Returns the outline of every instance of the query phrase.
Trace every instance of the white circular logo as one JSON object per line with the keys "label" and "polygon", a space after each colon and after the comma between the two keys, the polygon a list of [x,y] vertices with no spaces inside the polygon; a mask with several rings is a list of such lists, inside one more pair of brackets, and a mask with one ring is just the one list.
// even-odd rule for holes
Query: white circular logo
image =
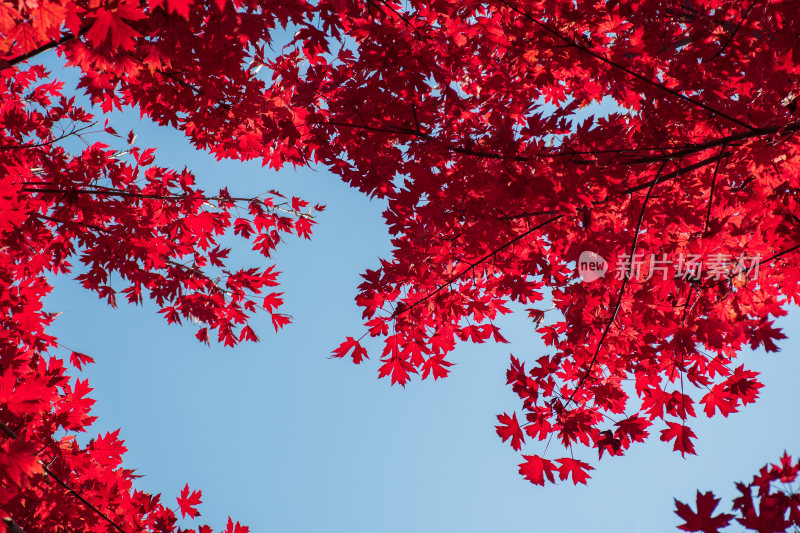
{"label": "white circular logo", "polygon": [[604,277],[608,269],[608,264],[599,254],[589,251],[583,251],[580,255],[578,262],[578,273],[584,282],[590,282]]}

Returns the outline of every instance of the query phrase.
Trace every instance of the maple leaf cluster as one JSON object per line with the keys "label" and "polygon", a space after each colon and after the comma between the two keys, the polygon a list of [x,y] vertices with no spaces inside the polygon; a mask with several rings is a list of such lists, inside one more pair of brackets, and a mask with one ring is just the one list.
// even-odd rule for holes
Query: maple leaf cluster
{"label": "maple leaf cluster", "polygon": [[[53,318],[41,308],[50,275],[76,272],[80,283],[113,305],[118,293],[134,304],[150,296],[169,322],[196,321],[200,341],[215,337],[227,346],[258,338],[248,322],[259,307],[269,313],[276,329],[285,323],[274,267],[231,269],[221,239],[230,229],[267,258],[285,234],[309,237],[313,214],[304,201],[279,197],[233,198],[226,189],[210,195],[196,188],[192,173],[158,167],[150,150],[93,143],[77,154],[65,150],[60,141],[83,134],[96,120],[28,60],[54,48],[81,73],[79,86],[102,111],[129,108],[184,133],[193,145],[219,158],[258,159],[268,166],[320,164],[364,194],[384,199],[393,252],[365,274],[356,301],[363,309],[366,333],[348,338],[332,354],[360,363],[371,355],[365,336],[382,339],[379,375],[403,386],[414,376],[445,378],[452,364],[447,358],[459,342],[506,341],[494,320],[524,305],[549,351],[527,360],[512,356],[506,382],[519,400],[519,412],[499,414],[497,433],[515,449],[557,438],[566,456],[549,459],[543,453],[524,453],[519,473],[537,485],[558,479],[586,483],[592,456],[618,456],[654,432],[681,454],[694,453],[693,416],[727,416],[758,398],[759,376],[734,361],[745,346],[775,351],[782,334],[772,324],[798,296],[800,272],[790,263],[800,246],[800,159],[796,97],[800,91],[797,2],[746,3],[722,0],[573,2],[416,0],[147,0],[44,0],[0,5],[0,168],[0,279],[2,395],[0,418],[7,430],[3,509],[30,528],[56,523],[66,489],[48,485],[46,463],[89,493],[120,483],[124,491],[101,495],[109,521],[87,506],[72,516],[86,531],[124,522],[123,529],[175,528],[168,511],[130,496],[130,474],[90,450],[53,437],[58,430],[78,431],[90,423],[86,384],[69,379],[58,359],[48,356],[58,342],[44,331]],[[663,275],[638,275],[638,262],[653,273],[657,262],[681,257],[716,266],[714,271],[669,270]],[[609,261],[609,275],[591,282],[580,280],[578,262],[586,250]],[[196,498],[187,488],[179,507],[190,515]]]}
{"label": "maple leaf cluster", "polygon": [[[333,355],[361,361],[369,354],[364,337],[383,338],[380,374],[403,386],[415,374],[436,379],[448,375],[449,355],[459,342],[505,341],[494,320],[524,306],[549,351],[525,360],[512,356],[506,382],[520,400],[518,412],[499,414],[498,435],[516,450],[544,441],[533,453],[524,453],[519,473],[537,485],[563,478],[585,483],[592,459],[620,455],[653,432],[680,454],[695,454],[694,416],[726,416],[755,401],[762,386],[756,373],[735,362],[744,347],[777,351],[775,341],[785,336],[772,324],[798,296],[797,250],[800,246],[798,120],[795,101],[800,80],[797,3],[693,1],[679,5],[654,1],[550,2],[498,0],[468,5],[457,2],[370,2],[360,11],[352,7],[348,23],[358,42],[357,53],[329,66],[331,83],[320,128],[332,148],[322,151],[334,172],[367,193],[388,198],[386,220],[393,238],[393,255],[365,274],[357,300],[364,313],[366,332],[361,339],[349,338]],[[581,280],[578,264],[583,251],[607,260],[608,274],[595,281]],[[681,268],[680,259],[691,257],[716,269],[697,271]],[[542,456],[552,438],[566,454],[561,459]]]}
{"label": "maple leaf cluster", "polygon": [[[17,9],[3,4],[0,15],[0,323],[0,518],[13,531],[150,531],[155,532],[196,531],[179,528],[177,514],[157,496],[134,489],[135,472],[121,465],[125,448],[118,432],[98,436],[82,446],[75,437],[93,423],[89,383],[72,377],[65,360],[78,370],[93,358],[66,349],[45,330],[55,317],[42,305],[55,275],[68,275],[114,307],[120,299],[136,305],[150,298],[168,323],[194,323],[198,340],[207,343],[214,339],[227,346],[258,340],[253,317],[268,315],[276,331],[291,319],[279,311],[283,301],[276,266],[242,267],[229,258],[231,241],[244,240],[263,261],[269,260],[278,245],[289,235],[310,238],[315,213],[323,209],[298,198],[286,198],[276,191],[253,197],[235,197],[225,188],[210,194],[200,189],[192,172],[158,166],[154,149],[137,146],[133,132],[126,139],[63,91],[63,85],[40,66],[25,62],[56,46],[84,71],[80,85],[107,112],[113,106],[132,105],[131,97],[109,85],[104,72],[129,80],[125,90],[152,91],[162,108],[178,96],[151,85],[156,56],[172,46],[167,39],[157,46],[154,32],[136,24],[180,25],[198,40],[205,39],[198,26],[189,26],[188,2],[146,6],[131,2],[21,2]],[[242,135],[231,134],[237,147],[217,156],[250,159],[270,152]],[[201,494],[186,487],[177,500],[182,517],[197,518]],[[144,76],[128,63],[150,54]],[[246,39],[232,43],[229,60],[247,47]],[[245,533],[247,528],[230,520],[225,533]],[[178,105],[171,105],[172,118],[160,114],[161,121],[187,114]],[[236,90],[253,91],[253,86],[235,78]],[[211,527],[202,524],[196,532],[211,533]],[[206,7],[225,11],[226,6],[215,3]],[[197,110],[205,103],[183,101]],[[234,18],[237,5],[227,7]]]}
{"label": "maple leaf cluster", "polygon": [[678,526],[680,530],[691,532],[716,533],[729,525],[734,518],[746,529],[761,533],[797,530],[800,526],[800,495],[796,490],[792,490],[792,484],[797,480],[800,469],[800,461],[792,463],[792,457],[785,453],[777,464],[769,464],[764,466],[749,484],[740,482],[735,484],[739,495],[732,501],[732,511],[736,514],[725,513],[713,514],[720,501],[712,492],[697,492],[696,501],[696,512],[691,506],[675,499],[676,514],[685,522]]}

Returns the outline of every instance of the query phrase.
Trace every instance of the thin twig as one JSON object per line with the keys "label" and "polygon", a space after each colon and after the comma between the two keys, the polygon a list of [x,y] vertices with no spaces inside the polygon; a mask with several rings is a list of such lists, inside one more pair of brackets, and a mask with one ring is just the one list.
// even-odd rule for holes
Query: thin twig
{"label": "thin twig", "polygon": [[[746,273],[753,268],[752,264],[749,268],[740,268],[726,277],[720,279],[710,284],[701,286],[704,289],[710,288],[730,281],[739,275]],[[800,249],[800,242],[771,256],[760,261],[757,265],[759,267],[769,262],[780,258],[783,256]]]}
{"label": "thin twig", "polygon": [[698,162],[665,175],[661,177],[658,176],[652,180],[626,189],[618,193],[621,195],[631,194],[648,188],[655,184],[669,181],[677,177],[705,166],[711,163],[717,162],[726,156],[731,154],[724,152],[718,153],[720,154],[709,157]]}
{"label": "thin twig", "polygon": [[0,146],[0,151],[13,150],[18,150],[43,147],[53,144],[73,135],[78,135],[83,131],[97,125],[96,121],[79,128],[74,129],[71,131],[51,140],[39,143],[32,143],[21,145],[4,145]]}
{"label": "thin twig", "polygon": [[800,130],[800,120],[786,124],[752,129],[748,131],[718,137],[702,143],[690,144],[668,147],[614,148],[607,149],[565,150],[553,152],[542,152],[525,155],[508,156],[503,154],[465,148],[461,146],[456,146],[414,129],[389,126],[372,126],[336,121],[311,123],[311,125],[331,125],[381,133],[418,137],[441,143],[444,147],[453,152],[481,158],[525,162],[537,159],[572,158],[579,163],[602,162],[598,159],[579,159],[575,156],[586,155],[621,155],[642,152],[669,152],[658,155],[635,157],[618,163],[626,165],[637,165],[676,159],[723,145],[732,145],[736,142],[754,138],[764,137],[780,133],[793,133]]}
{"label": "thin twig", "polygon": [[443,283],[438,285],[436,289],[430,292],[410,305],[402,308],[392,314],[388,319],[393,319],[409,311],[428,300],[462,277],[477,266],[496,255],[503,250],[518,242],[534,232],[548,225],[561,219],[565,215],[558,215],[529,229],[513,238],[502,245],[473,262],[467,263],[467,267],[463,269]]}
{"label": "thin twig", "polygon": [[[421,40],[422,36],[419,31],[417,27],[405,16],[392,7],[389,3],[384,0],[376,0],[384,5],[406,24],[410,27],[415,34],[418,40]],[[386,14],[380,7],[373,4],[371,0],[365,0],[368,4],[372,5],[382,13]]]}
{"label": "thin twig", "polygon": [[[188,195],[164,195],[137,193],[126,191],[106,188],[94,189],[76,189],[66,190],[54,188],[46,188],[30,187],[39,183],[27,182],[21,190],[22,192],[37,193],[60,194],[88,194],[102,196],[131,197],[132,198],[161,200],[166,201],[181,201],[189,199],[207,202],[215,201],[222,202],[252,202],[257,201],[263,203],[266,208],[280,211],[297,216],[298,218],[315,219],[313,215],[304,213],[290,209],[283,208],[280,204],[276,205],[269,205],[265,203],[257,197],[250,198],[240,197],[216,196],[207,196],[199,197]],[[43,185],[51,185],[48,183],[43,183]]]}
{"label": "thin twig", "polygon": [[744,23],[748,18],[752,10],[758,2],[758,0],[754,0],[751,4],[744,15],[739,22],[732,33],[728,37],[722,45],[720,49],[712,56],[703,61],[705,62],[711,62],[723,53],[727,47],[736,35]]}

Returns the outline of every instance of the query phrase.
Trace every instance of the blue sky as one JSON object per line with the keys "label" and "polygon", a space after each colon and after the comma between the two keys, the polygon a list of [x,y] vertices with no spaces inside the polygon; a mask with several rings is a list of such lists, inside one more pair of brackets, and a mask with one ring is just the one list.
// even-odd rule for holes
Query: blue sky
{"label": "blue sky", "polygon": [[[67,278],[59,278],[47,303],[48,311],[63,312],[50,331],[65,345],[91,355],[97,361],[81,373],[95,389],[96,433],[120,428],[129,450],[126,464],[143,476],[136,487],[163,494],[170,503],[186,482],[204,492],[198,521],[184,520],[184,528],[203,523],[221,528],[229,514],[256,532],[482,532],[486,531],[645,532],[673,531],[679,521],[673,512],[673,497],[693,501],[695,489],[714,489],[718,495],[732,496],[734,481],[749,479],[763,463],[776,460],[784,449],[800,455],[800,425],[796,421],[797,389],[800,313],[795,309],[779,323],[789,336],[778,354],[743,353],[745,366],[761,372],[765,387],[758,403],[728,418],[702,419],[691,425],[698,435],[697,455],[683,459],[655,436],[623,457],[597,463],[588,487],[567,485],[535,487],[516,474],[520,457],[494,433],[495,414],[516,409],[519,403],[504,381],[510,353],[530,361],[548,352],[522,314],[498,322],[510,344],[460,345],[452,359],[456,364],[448,380],[413,382],[403,390],[378,379],[375,359],[358,366],[328,356],[345,337],[362,334],[360,311],[353,302],[360,274],[389,252],[388,237],[380,214],[384,204],[353,191],[323,169],[269,170],[257,163],[221,162],[194,150],[180,134],[139,120],[137,111],[113,114],[111,124],[121,132],[137,131],[137,145],[158,147],[157,163],[178,168],[189,167],[209,189],[228,186],[233,195],[257,194],[273,188],[326,206],[312,241],[288,240],[275,255],[288,311],[295,321],[275,336],[265,315],[253,324],[263,341],[230,349],[196,343],[192,328],[167,326],[152,306],[110,308]],[[524,452],[541,454],[542,446],[533,443]],[[253,258],[243,250],[239,258]]]}

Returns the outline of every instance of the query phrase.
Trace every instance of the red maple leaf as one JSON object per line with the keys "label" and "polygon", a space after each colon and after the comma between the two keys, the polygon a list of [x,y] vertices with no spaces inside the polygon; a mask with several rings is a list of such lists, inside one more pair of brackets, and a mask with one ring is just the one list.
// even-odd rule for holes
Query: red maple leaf
{"label": "red maple leaf", "polygon": [[519,450],[524,442],[524,435],[516,417],[516,413],[514,413],[510,416],[504,413],[496,416],[501,425],[495,426],[497,433],[504,442],[510,438],[511,440],[511,445],[514,450]]}
{"label": "red maple leaf", "polygon": [[291,317],[285,314],[273,313],[271,316],[272,323],[274,327],[276,332],[281,328],[291,322]]}
{"label": "red maple leaf", "polygon": [[779,329],[772,327],[773,322],[764,318],[754,329],[750,342],[751,348],[756,349],[759,344],[764,346],[764,349],[768,352],[775,352],[779,351],[779,347],[774,342],[774,340],[784,339],[787,336]]}
{"label": "red maple leaf", "polygon": [[194,508],[202,503],[201,499],[202,491],[198,490],[190,492],[188,482],[176,499],[180,508],[181,515],[184,517],[188,514],[191,518],[195,518],[201,514]]}
{"label": "red maple leaf", "polygon": [[711,388],[711,390],[701,398],[700,403],[705,404],[704,411],[708,417],[712,417],[717,409],[725,417],[737,411],[737,398],[727,390],[725,386],[721,384],[717,384]]}
{"label": "red maple leaf", "polygon": [[452,366],[453,363],[445,360],[443,355],[432,355],[424,361],[423,365],[422,378],[425,379],[430,375],[434,376],[434,380],[447,377],[449,373],[448,367]]}
{"label": "red maple leaf", "polygon": [[570,458],[561,458],[556,461],[562,464],[559,468],[559,478],[562,480],[566,480],[571,474],[574,485],[577,485],[578,483],[587,484],[587,480],[591,477],[587,472],[594,469],[588,463]]}
{"label": "red maple leaf", "polygon": [[384,377],[390,375],[392,384],[399,384],[404,387],[408,381],[411,373],[417,373],[416,369],[407,361],[398,357],[390,357],[387,359],[382,359],[383,363],[379,370],[379,377]]}
{"label": "red maple leaf", "polygon": [[553,473],[556,469],[555,464],[551,461],[544,459],[537,455],[530,456],[528,455],[523,455],[524,463],[519,464],[519,473],[532,483],[543,486],[545,481],[545,477],[552,483],[556,482]]}
{"label": "red maple leaf", "polygon": [[227,523],[226,528],[224,533],[249,533],[249,527],[243,526],[237,521],[235,524],[229,516]]}
{"label": "red maple leaf", "polygon": [[74,366],[80,371],[84,365],[94,363],[94,359],[88,355],[78,352],[73,351],[70,356],[70,363]]}
{"label": "red maple leaf", "polygon": [[696,454],[693,443],[690,440],[697,437],[692,430],[687,426],[672,422],[668,422],[668,429],[662,430],[660,439],[665,442],[669,442],[671,440],[675,440],[673,451],[680,451],[683,457],[687,453],[692,454]]}
{"label": "red maple leaf", "polygon": [[713,492],[708,492],[702,493],[697,490],[696,501],[697,512],[693,511],[690,506],[675,499],[676,510],[676,514],[686,522],[678,526],[679,529],[689,532],[718,533],[719,529],[726,527],[734,516],[730,514],[722,513],[713,517],[712,515],[720,500],[714,497]]}
{"label": "red maple leaf", "polygon": [[361,346],[361,344],[352,337],[347,337],[345,341],[337,348],[332,353],[332,357],[343,358],[350,350],[354,351],[351,355],[352,359],[355,364],[359,364],[368,357],[367,351]]}

